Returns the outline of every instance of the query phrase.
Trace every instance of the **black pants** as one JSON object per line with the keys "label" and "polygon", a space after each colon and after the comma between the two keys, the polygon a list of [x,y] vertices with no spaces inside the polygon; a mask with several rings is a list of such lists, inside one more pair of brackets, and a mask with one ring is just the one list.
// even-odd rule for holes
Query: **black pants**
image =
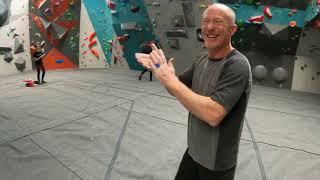
{"label": "black pants", "polygon": [[[43,82],[45,74],[45,69],[41,58],[40,60],[36,61],[35,62],[36,67],[37,71],[37,75],[38,83],[41,83],[42,80]],[[40,82],[40,80],[40,69],[42,72],[42,77]]]}
{"label": "black pants", "polygon": [[230,169],[222,171],[213,171],[204,167],[198,163],[194,161],[190,155],[188,153],[188,149],[187,149],[180,164],[175,180],[233,180],[235,172],[236,166],[235,166]]}
{"label": "black pants", "polygon": [[[144,73],[145,73],[149,70],[145,69],[144,69],[139,76],[139,80],[141,80],[142,77]],[[150,75],[150,81],[152,81],[152,71],[149,71]]]}

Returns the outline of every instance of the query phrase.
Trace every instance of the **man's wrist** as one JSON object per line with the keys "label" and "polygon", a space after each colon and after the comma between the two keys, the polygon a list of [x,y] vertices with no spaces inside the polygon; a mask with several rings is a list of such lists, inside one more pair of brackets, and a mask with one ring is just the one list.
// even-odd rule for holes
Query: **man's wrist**
{"label": "man's wrist", "polygon": [[178,86],[180,81],[179,81],[178,77],[174,75],[172,75],[168,76],[165,80],[165,82],[164,86],[169,90],[172,92],[174,92],[177,87]]}

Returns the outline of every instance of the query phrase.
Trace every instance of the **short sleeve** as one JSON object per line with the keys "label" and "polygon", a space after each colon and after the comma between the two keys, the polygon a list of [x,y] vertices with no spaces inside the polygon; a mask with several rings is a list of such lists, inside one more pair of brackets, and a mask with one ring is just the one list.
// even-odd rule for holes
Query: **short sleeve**
{"label": "short sleeve", "polygon": [[250,67],[249,65],[246,61],[238,60],[228,65],[227,63],[224,68],[216,87],[215,91],[213,91],[210,95],[211,99],[217,102],[224,107],[228,114],[231,110],[238,101],[243,94],[244,93],[249,81],[250,75]]}
{"label": "short sleeve", "polygon": [[179,80],[183,83],[188,87],[191,88],[192,84],[192,81],[195,67],[195,63],[192,63],[185,71],[178,76]]}

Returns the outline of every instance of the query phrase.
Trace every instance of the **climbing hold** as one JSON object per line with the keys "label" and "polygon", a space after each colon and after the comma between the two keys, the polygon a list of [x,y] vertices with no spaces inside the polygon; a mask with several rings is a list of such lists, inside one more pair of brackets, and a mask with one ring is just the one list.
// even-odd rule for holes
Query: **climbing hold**
{"label": "climbing hold", "polygon": [[249,21],[254,24],[262,24],[264,20],[264,16],[262,15],[257,15],[259,16],[254,16],[249,18]]}
{"label": "climbing hold", "polygon": [[168,39],[168,43],[170,47],[171,48],[175,49],[179,49],[180,47],[179,43],[179,39]]}
{"label": "climbing hold", "polygon": [[140,8],[139,6],[133,6],[132,4],[131,8],[131,12],[135,13],[138,12],[139,12]]}
{"label": "climbing hold", "polygon": [[129,34],[126,34],[117,38],[119,42],[120,41],[121,42],[127,40],[129,38]]}
{"label": "climbing hold", "polygon": [[4,60],[8,63],[10,63],[13,59],[12,53],[10,52],[5,52],[4,55]]}
{"label": "climbing hold", "polygon": [[16,37],[15,39],[14,46],[14,54],[18,54],[19,53],[24,52],[24,48],[23,41],[21,38]]}
{"label": "climbing hold", "polygon": [[107,0],[107,5],[111,10],[115,10],[116,5],[115,2],[111,1],[112,0]]}
{"label": "climbing hold", "polygon": [[91,40],[96,36],[96,32],[92,32],[94,33],[91,33],[89,37],[89,41],[93,41]]}
{"label": "climbing hold", "polygon": [[90,49],[91,53],[97,58],[99,58],[99,56],[98,52],[94,49]]}
{"label": "climbing hold", "polygon": [[183,37],[188,38],[187,33],[184,29],[179,29],[177,30],[166,30],[165,32],[168,38],[169,37]]}
{"label": "climbing hold", "polygon": [[26,63],[26,59],[22,58],[23,57],[18,57],[18,59],[14,62],[16,63],[14,63],[16,67],[19,71],[23,71],[25,68]]}
{"label": "climbing hold", "polygon": [[115,16],[119,13],[115,10],[111,10],[111,14]]}
{"label": "climbing hold", "polygon": [[155,6],[160,6],[160,2],[153,2],[152,5]]}
{"label": "climbing hold", "polygon": [[88,45],[89,48],[92,48],[93,45],[97,44],[97,41],[95,40],[94,40],[90,41],[90,43]]}
{"label": "climbing hold", "polygon": [[291,9],[288,14],[290,16],[291,16],[297,12],[297,10],[295,9]]}
{"label": "climbing hold", "polygon": [[55,61],[57,62],[56,63],[60,64],[61,63],[65,61],[61,59],[59,59]]}
{"label": "climbing hold", "polygon": [[120,27],[121,25],[121,30],[136,30],[137,28],[137,23],[135,22],[129,22],[125,23],[121,23],[121,24]]}
{"label": "climbing hold", "polygon": [[296,21],[290,21],[289,25],[291,26],[289,27],[295,27],[296,25]]}
{"label": "climbing hold", "polygon": [[50,8],[46,8],[45,11],[45,13],[49,13],[50,12]]}
{"label": "climbing hold", "polygon": [[264,7],[263,11],[264,15],[268,17],[270,20],[272,18],[272,14],[269,7],[267,6],[265,7]]}

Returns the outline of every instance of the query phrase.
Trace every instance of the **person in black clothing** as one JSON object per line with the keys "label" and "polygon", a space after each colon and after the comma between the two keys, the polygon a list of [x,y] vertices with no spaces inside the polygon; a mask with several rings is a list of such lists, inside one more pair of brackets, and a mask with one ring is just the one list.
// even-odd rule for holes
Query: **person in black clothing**
{"label": "person in black clothing", "polygon": [[[45,73],[45,68],[42,60],[44,56],[45,56],[43,47],[44,43],[38,44],[40,43],[34,44],[36,43],[32,43],[31,50],[33,56],[35,60],[35,64],[37,71],[37,76],[38,82],[37,80],[36,84],[40,84],[47,83],[44,81]],[[40,71],[42,71],[42,73],[41,82],[40,80]]]}
{"label": "person in black clothing", "polygon": [[[151,46],[152,42],[149,42],[151,43],[147,43],[149,44],[142,47],[142,53],[149,54],[153,51],[152,50]],[[144,68],[144,69],[139,76],[139,80],[141,80],[144,73],[147,73],[145,72],[149,71],[150,74],[150,81],[152,81],[152,71],[150,71],[148,69]]]}

